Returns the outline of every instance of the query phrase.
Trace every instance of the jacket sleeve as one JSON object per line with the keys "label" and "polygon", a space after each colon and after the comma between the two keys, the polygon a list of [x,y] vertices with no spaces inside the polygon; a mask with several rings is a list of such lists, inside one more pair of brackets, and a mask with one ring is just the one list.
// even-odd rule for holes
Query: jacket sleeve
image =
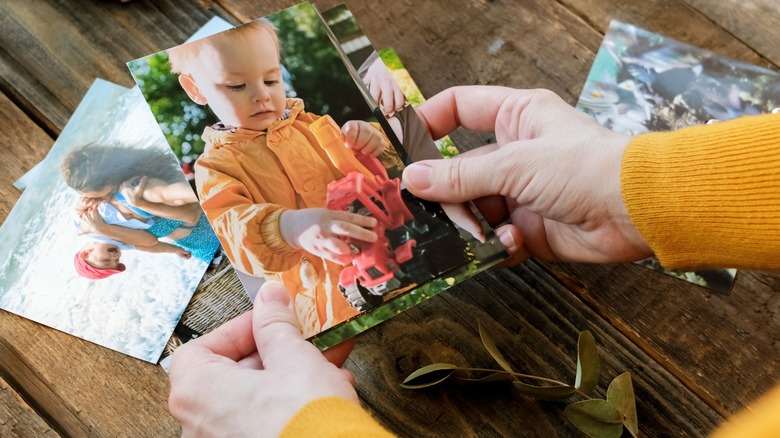
{"label": "jacket sleeve", "polygon": [[713,124],[686,128],[671,132],[642,134],[632,139],[624,152],[621,176],[622,194],[631,220],[666,268],[703,268],[722,267],[761,270],[780,270],[780,114],[745,117]]}
{"label": "jacket sleeve", "polygon": [[279,229],[279,218],[286,209],[278,204],[266,203],[264,199],[254,199],[245,185],[237,178],[233,176],[231,170],[238,169],[237,165],[228,161],[201,158],[195,164],[195,178],[201,205],[230,260],[241,270],[251,275],[258,276],[285,271],[293,267],[304,257],[305,253],[289,246],[281,237]]}
{"label": "jacket sleeve", "polygon": [[337,397],[327,397],[310,402],[299,411],[287,424],[281,433],[280,438],[304,437],[315,436],[325,438],[350,438],[354,437],[375,438],[389,438],[394,436],[377,423],[371,416],[356,403]]}

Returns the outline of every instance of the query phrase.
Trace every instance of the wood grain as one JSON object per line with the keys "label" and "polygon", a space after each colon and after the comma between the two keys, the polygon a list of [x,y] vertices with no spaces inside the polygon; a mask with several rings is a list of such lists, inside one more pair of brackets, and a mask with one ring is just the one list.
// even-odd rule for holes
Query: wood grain
{"label": "wood grain", "polygon": [[765,60],[754,63],[767,68],[777,68],[780,64],[780,47],[777,43],[778,33],[778,24],[780,20],[780,3],[774,0],[730,0],[714,2],[705,0],[685,0],[688,4],[730,33],[736,39],[743,42],[750,47]]}
{"label": "wood grain", "polygon": [[610,380],[627,370],[632,374],[643,436],[704,436],[723,420],[720,416],[680,383],[678,379],[619,332],[606,320],[587,308],[543,268],[532,261],[514,268],[485,272],[411,309],[361,336],[348,364],[356,377],[361,398],[381,421],[401,436],[517,436],[578,436],[575,429],[567,424],[563,427],[562,412],[567,402],[539,402],[517,394],[503,384],[481,387],[468,387],[452,384],[416,391],[402,389],[397,385],[412,371],[429,363],[442,362],[464,366],[498,368],[480,342],[477,327],[478,320],[493,334],[499,348],[513,367],[520,372],[572,382],[575,374],[577,337],[580,331],[590,330],[598,341],[602,362],[602,375],[596,395],[603,398]]}
{"label": "wood grain", "polygon": [[0,436],[9,438],[34,436],[38,437],[49,438],[59,437],[60,435],[48,426],[10,385],[7,381],[0,376]]}
{"label": "wood grain", "polygon": [[[767,52],[770,47],[769,41],[756,40],[763,46],[746,45],[743,39],[735,37],[730,31],[714,21],[711,16],[703,14],[709,9],[717,10],[721,14],[743,17],[742,12],[736,13],[742,4],[751,2],[719,2],[669,0],[650,2],[629,2],[617,0],[600,1],[596,0],[561,0],[564,4],[585,21],[594,25],[601,33],[605,33],[609,22],[613,19],[639,26],[643,28],[686,43],[746,62],[767,67],[767,62],[762,52]],[[776,43],[770,46],[776,48]],[[752,28],[747,25],[746,30]]]}
{"label": "wood grain", "polygon": [[[511,363],[526,372],[564,380],[573,380],[577,333],[590,328],[599,343],[603,366],[598,394],[602,396],[610,379],[627,370],[632,373],[639,403],[640,428],[644,436],[702,436],[780,379],[778,320],[780,275],[740,272],[732,296],[721,296],[633,265],[605,266],[526,263],[514,269],[486,272],[362,335],[348,365],[356,375],[361,400],[385,425],[402,436],[581,436],[561,415],[565,403],[530,400],[505,387],[467,388],[451,384],[419,392],[400,389],[398,382],[415,369],[430,362],[449,361],[461,365],[494,366],[476,334],[477,319],[484,322]],[[780,14],[773,0],[710,2],[702,0],[650,0],[642,2],[578,0],[472,1],[424,2],[382,0],[373,2],[346,2],[376,47],[394,47],[426,96],[457,84],[493,84],[527,88],[548,87],[574,104],[610,19],[615,18],[741,60],[776,69],[780,61],[774,30]],[[10,184],[43,157],[96,76],[128,86],[133,84],[124,62],[178,44],[215,14],[240,23],[297,3],[293,0],[145,1],[126,2],[28,1],[0,2],[0,113],[8,123],[0,143],[0,220],[6,217],[19,193]],[[167,378],[161,369],[0,311],[0,377],[0,396],[25,419],[12,424],[29,435],[61,433],[68,436],[176,436],[181,430],[166,410]],[[464,149],[492,141],[488,133],[455,136]],[[338,5],[340,0],[314,1],[322,9]]]}
{"label": "wood grain", "polygon": [[780,277],[775,274],[743,271],[739,272],[731,295],[721,295],[639,266],[556,265],[554,269],[561,274],[570,276],[583,284],[569,288],[577,295],[655,357],[724,416],[740,410],[780,381],[780,321],[777,317],[780,306]]}
{"label": "wood grain", "polygon": [[0,74],[0,90],[29,114],[53,136],[59,133],[96,77],[127,86],[135,85],[125,64],[129,60],[181,43],[216,12],[204,9],[193,2],[182,1],[136,2],[122,3],[110,1],[96,2],[36,2],[16,1],[0,2]]}
{"label": "wood grain", "polygon": [[4,95],[0,93],[0,118],[9,122],[4,130],[0,143],[2,150],[2,160],[0,160],[0,222],[4,221],[20,194],[19,190],[13,187],[13,183],[44,158],[54,140],[29,119]]}

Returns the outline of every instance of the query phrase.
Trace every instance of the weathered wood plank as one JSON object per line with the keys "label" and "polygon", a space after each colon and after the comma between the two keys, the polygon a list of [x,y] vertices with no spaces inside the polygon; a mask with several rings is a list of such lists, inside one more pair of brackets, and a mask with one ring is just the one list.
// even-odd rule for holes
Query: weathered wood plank
{"label": "weathered wood plank", "polygon": [[59,437],[60,435],[50,428],[46,422],[39,416],[35,412],[11,386],[0,375],[0,436],[11,438],[12,437],[28,437],[32,436],[48,438]]}
{"label": "weathered wood plank", "polygon": [[56,135],[63,127],[93,81],[97,77],[127,86],[134,84],[125,63],[130,60],[181,43],[215,14],[194,2],[180,1],[138,2],[80,2],[76,1],[48,2],[16,0],[0,3],[0,70],[0,90],[28,113],[50,133]]}
{"label": "weathered wood plank", "polygon": [[780,51],[776,43],[777,22],[780,18],[780,10],[773,0],[724,1],[714,2],[703,0],[671,0],[648,2],[628,2],[620,0],[561,0],[565,5],[602,33],[606,32],[610,20],[614,19],[635,25],[680,41],[746,62],[769,68],[780,66]]}
{"label": "weathered wood plank", "polygon": [[[777,43],[778,37],[778,23],[780,23],[780,3],[774,0],[730,0],[714,2],[705,0],[686,0],[686,2],[730,33],[736,38],[749,46],[776,68],[780,65],[780,47]],[[756,64],[767,67],[766,62],[757,62]]]}
{"label": "weathered wood plank", "polygon": [[780,325],[777,315],[780,308],[780,275],[767,273],[739,271],[731,296],[725,296],[639,266],[611,266],[554,264],[553,268],[576,279],[582,286],[573,285],[571,289],[603,316],[610,320],[636,342],[644,343],[646,350],[658,360],[665,361],[668,369],[679,377],[724,415],[738,411],[780,381],[780,344],[778,340]]}
{"label": "weathered wood plank", "polygon": [[[349,6],[365,33],[377,48],[394,47],[425,95],[429,96],[452,85],[489,84],[528,88],[550,88],[572,102],[576,100],[601,40],[601,35],[557,2],[549,0],[514,2],[489,2],[462,0],[442,2],[384,1],[365,2],[313,1],[321,11],[344,2]],[[219,0],[224,8],[242,21],[247,21],[297,3],[289,0],[258,2],[243,0]],[[501,46],[496,51],[491,50],[491,45]]]}
{"label": "weathered wood plank", "polygon": [[0,93],[0,119],[9,121],[3,132],[3,137],[0,141],[3,148],[2,160],[0,160],[0,224],[6,218],[19,196],[20,192],[12,186],[14,182],[44,158],[54,140],[32,122],[4,95]]}
{"label": "weathered wood plank", "polygon": [[704,436],[721,422],[722,418],[657,362],[616,330],[609,322],[588,308],[535,262],[528,262],[516,268],[485,272],[411,309],[361,336],[348,364],[356,376],[359,394],[378,419],[402,436],[581,436],[561,416],[567,402],[541,402],[526,398],[502,384],[483,387],[465,387],[453,384],[416,391],[402,389],[398,385],[406,376],[419,367],[436,362],[445,362],[463,366],[498,368],[480,342],[477,327],[478,320],[493,334],[499,348],[514,367],[520,372],[572,382],[575,376],[577,335],[583,330],[590,330],[596,338],[602,359],[602,374],[596,394],[603,398],[609,382],[624,371],[631,372],[637,399],[642,436]]}

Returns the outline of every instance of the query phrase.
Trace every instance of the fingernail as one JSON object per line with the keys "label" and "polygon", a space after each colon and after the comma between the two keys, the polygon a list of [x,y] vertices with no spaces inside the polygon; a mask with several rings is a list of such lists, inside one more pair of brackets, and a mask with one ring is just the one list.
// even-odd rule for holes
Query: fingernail
{"label": "fingernail", "polygon": [[278,281],[269,280],[262,285],[258,294],[262,303],[279,303],[286,306],[290,303],[290,298],[289,293],[284,285]]}
{"label": "fingernail", "polygon": [[515,245],[515,241],[513,236],[511,232],[507,231],[498,236],[500,241],[505,248],[509,249],[514,247]]}
{"label": "fingernail", "polygon": [[432,186],[432,172],[433,170],[431,166],[425,163],[414,163],[404,169],[403,176],[403,180],[407,187],[412,187],[419,190],[426,190]]}

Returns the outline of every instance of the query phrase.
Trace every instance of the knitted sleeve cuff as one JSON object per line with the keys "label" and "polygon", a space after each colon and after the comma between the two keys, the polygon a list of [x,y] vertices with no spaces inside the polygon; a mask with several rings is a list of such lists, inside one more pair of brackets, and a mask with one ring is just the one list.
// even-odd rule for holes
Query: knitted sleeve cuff
{"label": "knitted sleeve cuff", "polygon": [[742,267],[756,269],[780,269],[780,114],[745,117],[731,121],[686,128],[671,132],[642,134],[630,142],[624,154],[621,177],[622,193],[630,218],[666,268]]}
{"label": "knitted sleeve cuff", "polygon": [[350,438],[354,437],[369,438],[386,438],[394,436],[377,423],[371,416],[356,403],[339,397],[329,397],[318,399],[309,403],[299,411],[295,415],[287,424],[280,435],[280,438],[295,437],[310,437],[333,438],[337,437]]}

